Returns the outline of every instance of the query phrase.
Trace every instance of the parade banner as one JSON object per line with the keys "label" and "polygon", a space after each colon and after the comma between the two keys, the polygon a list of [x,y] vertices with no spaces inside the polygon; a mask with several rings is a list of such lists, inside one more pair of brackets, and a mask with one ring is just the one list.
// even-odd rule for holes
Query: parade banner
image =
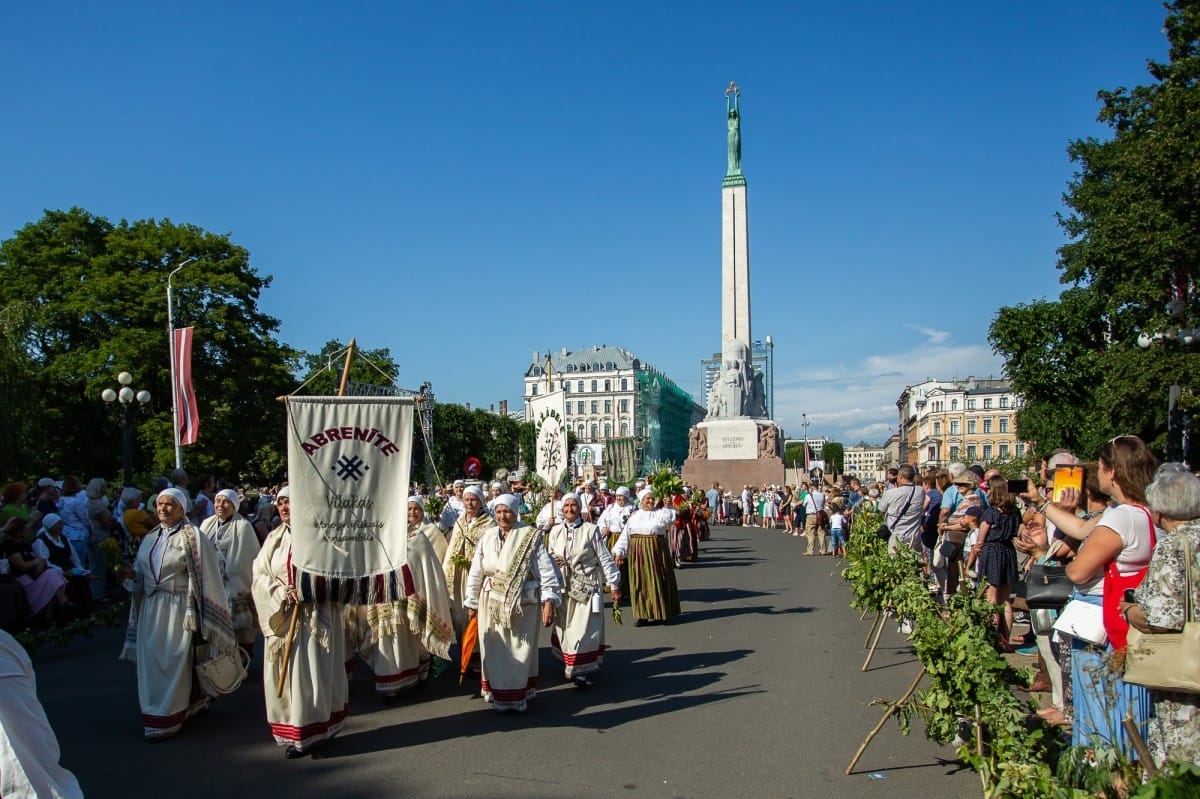
{"label": "parade banner", "polygon": [[294,566],[302,597],[309,599],[333,599],[364,604],[404,598],[403,572],[407,545],[407,500],[409,492],[414,401],[411,397],[322,397],[287,397],[288,461]]}
{"label": "parade banner", "polygon": [[556,391],[541,396],[533,397],[530,401],[531,421],[535,424],[536,434],[536,448],[535,471],[549,486],[557,486],[568,464],[568,438],[565,424],[566,406],[566,391]]}

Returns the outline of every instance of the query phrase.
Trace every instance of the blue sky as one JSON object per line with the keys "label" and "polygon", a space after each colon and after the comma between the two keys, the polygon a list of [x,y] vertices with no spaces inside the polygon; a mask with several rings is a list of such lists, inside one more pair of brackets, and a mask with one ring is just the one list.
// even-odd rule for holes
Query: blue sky
{"label": "blue sky", "polygon": [[250,250],[255,268],[276,278],[263,307],[282,321],[281,340],[309,352],[333,337],[392,349],[408,387],[428,379],[444,401],[519,405],[522,375],[534,350],[622,345],[698,394],[700,360],[720,348],[720,183],[725,167],[724,87],[734,79],[743,89],[743,166],[749,185],[752,321],[755,338],[772,335],[776,345],[776,417],[795,436],[807,412],[811,435],[882,441],[896,418],[895,400],[904,386],[927,379],[1001,374],[985,333],[998,307],[1058,293],[1055,249],[1064,241],[1054,219],[1072,171],[1064,149],[1072,138],[1106,134],[1095,122],[1097,90],[1147,83],[1146,58],[1166,58],[1160,4],[1127,0],[989,3],[863,1],[856,3],[201,3],[27,3],[7,10],[0,36],[0,79],[7,112],[1,130],[0,237],[41,216],[43,209],[80,206],[111,219],[168,218],[225,233]]}

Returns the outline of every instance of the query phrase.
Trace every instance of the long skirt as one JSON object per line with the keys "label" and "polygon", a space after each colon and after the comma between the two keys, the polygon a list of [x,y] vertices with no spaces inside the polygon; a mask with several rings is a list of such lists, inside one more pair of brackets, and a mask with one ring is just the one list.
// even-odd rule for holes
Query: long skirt
{"label": "long skirt", "polygon": [[567,679],[596,672],[602,664],[605,645],[605,622],[602,602],[600,612],[592,612],[591,601],[581,602],[566,596],[557,611],[551,639],[552,655],[564,663],[564,674]]}
{"label": "long skirt", "polygon": [[695,542],[691,530],[690,524],[684,524],[680,526],[672,526],[668,532],[670,553],[673,561],[677,567],[681,562],[695,560]]}
{"label": "long skirt", "polygon": [[343,727],[348,714],[347,654],[344,606],[336,603],[302,604],[282,698],[276,696],[286,643],[283,637],[270,636],[266,640],[263,684],[266,703],[266,716],[276,743],[280,745],[293,745],[301,751],[320,741],[334,737]]}
{"label": "long skirt", "polygon": [[681,613],[678,589],[666,537],[657,535],[631,535],[628,553],[629,591],[635,618],[639,620],[668,621]]}
{"label": "long skirt", "polygon": [[1098,647],[1077,639],[1073,639],[1071,677],[1074,705],[1072,744],[1076,746],[1093,746],[1095,738],[1119,750],[1130,760],[1137,759],[1137,754],[1121,723],[1129,712],[1143,737],[1147,734],[1146,721],[1151,709],[1149,693],[1145,687],[1125,682],[1109,663],[1111,649]]}
{"label": "long skirt", "polygon": [[17,582],[23,585],[32,614],[36,615],[46,608],[54,599],[59,590],[67,584],[67,579],[62,572],[55,569],[47,569],[38,578],[34,579],[26,575],[17,576]]}
{"label": "long skirt", "polygon": [[406,616],[399,605],[393,605],[395,615],[376,624],[374,630],[368,621],[369,606],[358,606],[355,610],[357,625],[357,651],[374,673],[376,692],[390,696],[405,688],[412,687],[429,676],[430,657],[415,635],[408,629]]}
{"label": "long skirt", "polygon": [[507,619],[493,618],[488,602],[489,592],[483,591],[480,597],[478,628],[482,675],[480,695],[498,711],[526,711],[528,702],[537,695],[539,634],[541,625],[539,604],[522,604],[518,613]]}
{"label": "long skirt", "polygon": [[207,707],[210,700],[193,687],[194,634],[184,629],[187,594],[160,590],[148,594],[143,598],[138,617],[136,658],[138,693],[145,737],[150,739],[170,737],[178,732],[186,720]]}

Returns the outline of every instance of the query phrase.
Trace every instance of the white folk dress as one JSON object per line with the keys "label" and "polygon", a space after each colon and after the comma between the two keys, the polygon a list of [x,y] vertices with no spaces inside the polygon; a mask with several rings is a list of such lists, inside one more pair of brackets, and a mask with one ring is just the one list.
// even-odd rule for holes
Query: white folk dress
{"label": "white folk dress", "polygon": [[[139,699],[145,738],[165,738],[176,734],[186,720],[207,707],[210,701],[192,685],[197,632],[223,648],[234,644],[227,597],[222,587],[219,555],[209,539],[185,521],[172,528],[159,527],[143,537],[135,559],[130,621],[121,659],[136,662]],[[198,620],[195,607],[189,608],[189,577],[187,549],[191,545],[201,585],[192,587],[192,602],[202,604],[202,618]]]}
{"label": "white folk dress", "polygon": [[482,513],[472,521],[463,516],[459,516],[453,527],[447,549],[443,558],[443,567],[450,600],[451,614],[455,634],[460,641],[467,622],[466,609],[464,603],[468,573],[475,554],[478,543],[484,531],[496,523],[487,513]]}
{"label": "white folk dress", "polygon": [[[536,696],[538,681],[538,653],[542,602],[549,601],[558,606],[561,600],[558,572],[535,527],[516,526],[505,535],[496,525],[484,532],[479,542],[467,580],[465,606],[477,610],[482,674],[481,695],[498,711],[526,711],[528,701]],[[514,566],[514,555],[524,546],[531,546],[531,555],[522,566]],[[501,587],[507,581],[512,587],[514,601],[510,607],[503,606],[506,595]]]}
{"label": "white folk dress", "polygon": [[564,523],[555,526],[549,534],[549,546],[552,557],[566,563],[561,569],[564,582],[563,599],[557,610],[551,640],[552,653],[563,662],[565,676],[569,679],[598,671],[602,663],[605,646],[605,619],[602,590],[605,585],[620,588],[620,572],[599,529],[595,524],[584,522],[574,527]]}
{"label": "white folk dress", "polygon": [[335,602],[301,603],[290,663],[282,697],[276,697],[292,610],[286,603],[287,590],[292,579],[290,526],[282,525],[269,534],[254,562],[252,591],[265,642],[263,679],[267,720],[278,745],[293,745],[301,751],[315,743],[335,736],[342,728],[348,713],[348,691],[345,605]]}
{"label": "white folk dress", "polygon": [[[428,677],[431,654],[448,660],[454,635],[451,623],[449,599],[441,562],[421,527],[409,530],[406,565],[402,571],[405,598],[398,602],[359,606],[352,609],[358,653],[373,671],[377,693],[389,696]],[[444,543],[446,539],[435,525],[428,525]]]}
{"label": "white folk dress", "polygon": [[253,643],[259,631],[251,589],[253,562],[260,549],[258,538],[249,522],[239,514],[234,513],[227,522],[221,522],[217,515],[210,516],[202,523],[200,529],[213,543],[222,559],[222,571],[231,611],[235,633],[239,644],[248,645]]}

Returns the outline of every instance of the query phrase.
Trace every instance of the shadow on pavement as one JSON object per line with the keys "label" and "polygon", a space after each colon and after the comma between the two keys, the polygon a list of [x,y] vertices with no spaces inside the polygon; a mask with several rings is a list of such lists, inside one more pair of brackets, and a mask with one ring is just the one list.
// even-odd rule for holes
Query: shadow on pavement
{"label": "shadow on pavement", "polygon": [[779,593],[776,591],[761,591],[722,587],[709,588],[679,589],[679,595],[681,602],[698,602],[709,603],[747,599],[768,596]]}
{"label": "shadow on pavement", "polygon": [[674,623],[679,624],[684,624],[749,614],[772,615],[783,615],[811,613],[815,608],[804,606],[789,608],[778,610],[771,606],[761,605],[757,606],[742,606],[691,611],[685,611]]}

